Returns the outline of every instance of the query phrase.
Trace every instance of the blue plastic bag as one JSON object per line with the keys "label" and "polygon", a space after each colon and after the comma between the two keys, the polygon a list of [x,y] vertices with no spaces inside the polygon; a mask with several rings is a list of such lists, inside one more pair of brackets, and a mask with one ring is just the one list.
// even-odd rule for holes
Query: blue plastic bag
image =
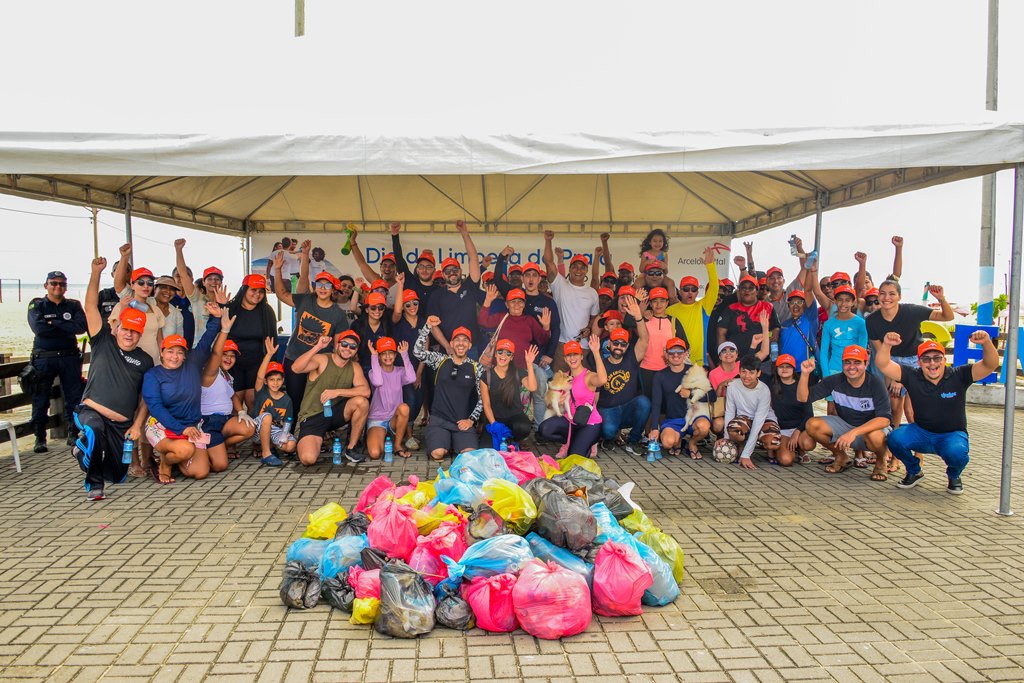
{"label": "blue plastic bag", "polygon": [[324,579],[337,577],[338,573],[354,565],[361,564],[361,551],[368,546],[366,533],[358,535],[339,538],[332,541],[325,548],[320,566],[320,576]]}
{"label": "blue plastic bag", "polygon": [[535,557],[546,562],[551,561],[583,577],[588,582],[588,587],[592,587],[593,581],[593,565],[589,565],[577,556],[565,549],[555,545],[535,532],[530,532],[525,537]]}
{"label": "blue plastic bag", "polygon": [[329,541],[324,539],[314,539],[302,537],[296,540],[289,546],[286,552],[286,562],[297,561],[308,569],[312,569],[317,567],[321,564],[324,552]]}
{"label": "blue plastic bag", "polygon": [[597,524],[597,534],[594,541],[595,545],[602,545],[610,540],[621,543],[629,544],[633,539],[629,532],[624,530],[604,502],[591,505],[591,510]]}
{"label": "blue plastic bag", "polygon": [[472,509],[483,501],[483,493],[480,485],[471,485],[454,478],[442,472],[439,479],[435,483],[436,498],[430,503],[431,506],[441,503],[447,505],[463,505]]}
{"label": "blue plastic bag", "polygon": [[518,479],[510,471],[503,457],[495,449],[478,449],[462,453],[457,456],[450,466],[448,473],[452,478],[479,488],[486,480],[494,478],[504,479],[513,483],[518,483]]}
{"label": "blue plastic bag", "polygon": [[439,589],[442,584],[452,582],[458,586],[463,578],[471,580],[480,577],[484,578],[507,573],[515,574],[534,557],[527,540],[520,536],[505,534],[482,540],[469,547],[458,563],[445,554],[441,558],[448,566],[448,579],[438,584]]}

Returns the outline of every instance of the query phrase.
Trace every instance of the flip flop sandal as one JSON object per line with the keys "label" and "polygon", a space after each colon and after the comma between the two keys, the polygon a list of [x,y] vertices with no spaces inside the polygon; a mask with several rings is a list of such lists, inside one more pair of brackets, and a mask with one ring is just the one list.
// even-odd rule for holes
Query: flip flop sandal
{"label": "flip flop sandal", "polygon": [[139,465],[131,465],[128,470],[128,475],[134,478],[144,478],[149,476],[149,472],[144,468]]}
{"label": "flip flop sandal", "polygon": [[681,449],[677,447],[678,448],[673,448],[669,450],[668,455],[675,457],[678,457],[681,453]]}
{"label": "flip flop sandal", "polygon": [[798,458],[798,462],[801,464],[807,464],[811,462],[811,457],[809,453],[801,453]]}
{"label": "flip flop sandal", "polygon": [[407,450],[403,449],[399,449],[396,454],[403,458],[407,458],[411,457],[411,452]]}
{"label": "flip flop sandal", "polygon": [[847,460],[840,468],[836,469],[834,463],[825,469],[825,472],[831,474],[840,474],[844,472],[848,469],[853,466],[852,460]]}
{"label": "flip flop sandal", "polygon": [[703,456],[697,447],[688,449],[690,458],[693,460],[701,460]]}
{"label": "flip flop sandal", "polygon": [[854,457],[854,467],[862,469],[867,468],[868,464],[867,459],[862,457]]}
{"label": "flip flop sandal", "polygon": [[897,458],[893,458],[888,464],[886,468],[886,473],[889,474],[896,473],[900,471],[900,462]]}
{"label": "flip flop sandal", "polygon": [[886,481],[888,477],[886,473],[877,469],[875,469],[870,476],[871,481],[880,482]]}
{"label": "flip flop sandal", "polygon": [[829,465],[835,463],[835,456],[828,455],[818,460],[818,464]]}
{"label": "flip flop sandal", "polygon": [[170,481],[162,481],[160,473],[158,464],[155,460],[150,463],[150,473],[153,478],[157,484],[164,485],[168,485],[176,483],[176,480],[172,477],[170,477]]}

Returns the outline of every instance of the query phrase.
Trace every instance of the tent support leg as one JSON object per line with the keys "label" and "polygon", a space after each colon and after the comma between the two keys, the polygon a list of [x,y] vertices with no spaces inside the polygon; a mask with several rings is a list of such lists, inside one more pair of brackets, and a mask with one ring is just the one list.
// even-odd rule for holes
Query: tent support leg
{"label": "tent support leg", "polygon": [[814,249],[820,253],[820,248],[823,216],[823,212],[825,201],[823,193],[818,192],[816,198],[816,207],[815,230]]}
{"label": "tent support leg", "polygon": [[130,191],[125,196],[125,212],[124,210],[125,220],[126,241],[130,246],[133,240],[132,229],[132,195]]}
{"label": "tent support leg", "polygon": [[1013,224],[1012,233],[1012,256],[1010,274],[1008,333],[1003,363],[1009,363],[1006,374],[1002,458],[1000,490],[999,515],[1013,515],[1010,508],[1016,391],[1016,367],[1018,355],[1018,343],[1022,258],[1022,237],[1024,237],[1024,163],[1015,164]]}

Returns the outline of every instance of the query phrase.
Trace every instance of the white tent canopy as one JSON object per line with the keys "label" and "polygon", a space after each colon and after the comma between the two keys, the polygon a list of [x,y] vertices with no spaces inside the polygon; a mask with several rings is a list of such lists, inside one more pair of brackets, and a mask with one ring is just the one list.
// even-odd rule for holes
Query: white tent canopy
{"label": "white tent canopy", "polygon": [[657,225],[673,231],[741,236],[814,214],[818,207],[837,208],[951,181],[988,174],[1024,159],[1024,123],[985,118],[975,123],[918,124],[594,134],[494,134],[421,136],[332,134],[139,134],[0,131],[0,192],[115,210],[129,208],[134,216],[232,234],[265,231],[323,230],[350,222],[369,226],[399,220],[414,230],[439,230],[459,219],[496,231],[527,232],[564,225],[595,231],[644,232]]}

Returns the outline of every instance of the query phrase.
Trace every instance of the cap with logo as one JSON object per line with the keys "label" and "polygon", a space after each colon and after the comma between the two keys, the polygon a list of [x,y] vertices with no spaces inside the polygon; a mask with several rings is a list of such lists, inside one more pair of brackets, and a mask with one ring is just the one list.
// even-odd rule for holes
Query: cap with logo
{"label": "cap with logo", "polygon": [[404,289],[402,295],[402,303],[408,303],[412,301],[418,301],[419,297],[416,291],[411,289]]}
{"label": "cap with logo", "polygon": [[211,275],[216,276],[223,278],[223,271],[215,266],[207,267],[203,272],[202,277],[204,280]]}
{"label": "cap with logo", "polygon": [[385,351],[397,351],[397,343],[393,338],[384,336],[378,339],[375,345],[377,353],[381,353]]}
{"label": "cap with logo", "polygon": [[[169,335],[162,340],[161,345],[161,349],[169,349],[175,347],[180,347],[188,351],[188,344],[184,337],[180,335]],[[121,326],[124,326],[123,321]]]}
{"label": "cap with logo", "polygon": [[138,268],[133,270],[131,274],[131,282],[133,283],[143,277],[153,278],[154,274],[147,268]]}
{"label": "cap with logo", "polygon": [[367,298],[367,305],[371,306],[375,305],[379,305],[386,306],[386,296],[378,292],[372,292]]}
{"label": "cap with logo", "polygon": [[855,344],[845,347],[842,356],[842,360],[859,360],[863,362],[867,362],[869,357],[866,349],[858,345]]}
{"label": "cap with logo", "polygon": [[468,328],[459,326],[453,332],[451,338],[453,342],[457,337],[461,336],[465,336],[472,343],[472,336],[471,332]]}
{"label": "cap with logo", "polygon": [[579,342],[574,340],[570,340],[563,345],[563,355],[565,356],[577,354],[582,354],[582,347]]}
{"label": "cap with logo", "polygon": [[66,275],[62,271],[56,270],[55,271],[51,271],[47,274],[46,278],[47,280],[58,279],[62,279],[66,281],[67,279]]}
{"label": "cap with logo", "polygon": [[145,328],[147,319],[146,313],[130,307],[126,307],[122,311],[119,318],[121,327],[142,334]]}
{"label": "cap with logo", "polygon": [[223,349],[224,352],[233,352],[237,355],[241,355],[237,343],[231,339],[225,341]]}
{"label": "cap with logo", "polygon": [[609,334],[610,341],[624,341],[628,342],[630,336],[628,331],[624,328],[620,327],[612,330]]}
{"label": "cap with logo", "polygon": [[686,276],[681,279],[679,283],[679,287],[690,286],[699,287],[699,281],[696,277],[692,276]]}
{"label": "cap with logo", "polygon": [[250,274],[243,279],[242,284],[252,289],[261,290],[266,290],[267,282],[265,276],[260,274]]}
{"label": "cap with logo", "polygon": [[510,352],[515,353],[515,345],[511,339],[499,339],[496,345],[496,350],[505,350]]}
{"label": "cap with logo", "polygon": [[670,337],[666,342],[665,348],[667,352],[669,349],[678,348],[687,349],[688,347],[686,341],[680,338],[676,337]]}
{"label": "cap with logo", "polygon": [[506,296],[506,301],[509,302],[515,300],[521,300],[525,301],[526,297],[525,292],[521,289],[515,288],[510,290]]}
{"label": "cap with logo", "polygon": [[775,364],[777,368],[778,367],[787,364],[791,366],[795,369],[797,366],[795,358],[789,354],[782,354],[778,356]]}
{"label": "cap with logo", "polygon": [[272,374],[278,373],[284,375],[284,367],[281,363],[277,362],[270,362],[267,366],[265,374],[265,377],[268,377]]}

